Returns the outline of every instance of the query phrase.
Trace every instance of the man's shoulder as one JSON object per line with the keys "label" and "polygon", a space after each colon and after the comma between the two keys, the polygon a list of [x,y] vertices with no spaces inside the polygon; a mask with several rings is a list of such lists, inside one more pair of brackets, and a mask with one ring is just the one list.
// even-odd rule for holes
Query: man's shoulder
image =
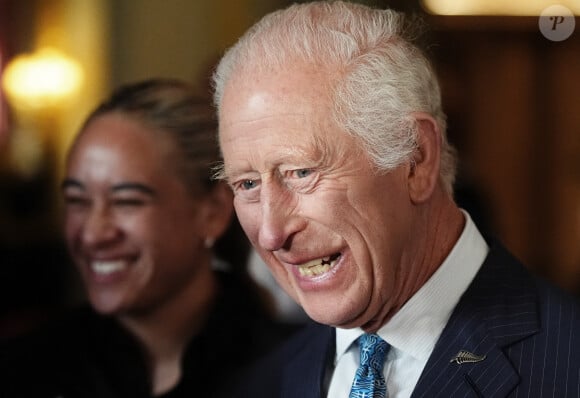
{"label": "man's shoulder", "polygon": [[580,297],[564,290],[549,281],[537,277],[534,278],[538,297],[538,308],[542,316],[542,328],[546,330],[550,328],[568,328],[562,323],[565,323],[575,330],[574,338],[580,343]]}
{"label": "man's shoulder", "polygon": [[576,317],[578,320],[578,311],[580,311],[580,298],[566,291],[547,280],[542,278],[535,272],[527,267],[498,241],[491,241],[490,250],[481,268],[464,294],[460,304],[470,303],[469,308],[477,310],[481,315],[497,318],[500,310],[499,315],[527,308],[528,312],[533,312],[542,319],[550,311],[557,309],[562,316]]}
{"label": "man's shoulder", "polygon": [[540,276],[525,265],[500,243],[496,241],[492,241],[489,253],[471,288],[479,288],[481,284],[485,287],[493,285],[497,294],[504,293],[525,294],[524,300],[534,297],[537,302],[546,304],[539,309],[552,306],[562,306],[563,310],[578,314],[580,306],[580,297],[574,295]]}
{"label": "man's shoulder", "polygon": [[[510,346],[519,344],[525,350],[559,350],[580,346],[580,298],[538,275],[523,264],[499,243],[493,243],[487,258],[480,271],[464,295],[458,308],[459,316],[455,316],[453,320],[461,319],[461,314],[472,313],[485,324],[488,332],[495,338],[499,345]],[[580,361],[580,350],[576,349],[568,354],[577,361]],[[544,355],[546,362],[554,356]]]}
{"label": "man's shoulder", "polygon": [[[569,396],[569,392],[577,388],[580,375],[578,368],[580,361],[580,328],[578,299],[560,289],[540,279],[498,243],[492,243],[487,258],[455,308],[424,369],[416,389],[416,395],[426,394],[436,385],[442,396],[466,396],[476,391],[483,396],[508,396],[508,392],[529,396],[529,391],[537,391],[537,396]],[[457,359],[460,354],[465,352],[479,356],[476,361],[467,365]]]}

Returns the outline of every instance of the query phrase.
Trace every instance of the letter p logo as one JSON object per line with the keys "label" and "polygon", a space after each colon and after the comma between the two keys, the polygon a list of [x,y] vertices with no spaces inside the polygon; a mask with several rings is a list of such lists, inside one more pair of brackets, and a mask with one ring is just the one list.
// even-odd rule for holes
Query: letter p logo
{"label": "letter p logo", "polygon": [[565,18],[564,16],[550,16],[549,18],[552,22],[553,20],[552,29],[553,31],[556,30],[557,25],[561,24],[564,22]]}
{"label": "letter p logo", "polygon": [[566,7],[559,5],[553,5],[543,10],[538,22],[541,33],[548,39],[552,41],[562,41],[571,36],[575,28],[575,18],[572,12]]}

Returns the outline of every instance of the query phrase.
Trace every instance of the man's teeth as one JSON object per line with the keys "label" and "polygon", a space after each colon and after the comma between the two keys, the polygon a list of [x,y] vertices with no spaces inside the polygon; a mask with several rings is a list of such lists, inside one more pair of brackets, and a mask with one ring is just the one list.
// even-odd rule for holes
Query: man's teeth
{"label": "man's teeth", "polygon": [[106,275],[114,273],[122,270],[126,268],[127,264],[123,261],[95,261],[91,263],[91,268],[94,273],[101,275]]}
{"label": "man's teeth", "polygon": [[298,266],[298,269],[301,276],[315,276],[320,275],[329,271],[336,263],[339,255],[333,255],[325,258],[313,260]]}

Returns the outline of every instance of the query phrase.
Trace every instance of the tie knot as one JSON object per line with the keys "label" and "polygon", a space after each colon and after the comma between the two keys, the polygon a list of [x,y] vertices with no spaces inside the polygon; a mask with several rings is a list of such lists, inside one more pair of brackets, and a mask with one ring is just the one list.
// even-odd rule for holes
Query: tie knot
{"label": "tie knot", "polygon": [[384,365],[386,354],[391,346],[376,334],[363,334],[358,340],[360,351],[360,366],[369,366],[374,369],[381,372]]}

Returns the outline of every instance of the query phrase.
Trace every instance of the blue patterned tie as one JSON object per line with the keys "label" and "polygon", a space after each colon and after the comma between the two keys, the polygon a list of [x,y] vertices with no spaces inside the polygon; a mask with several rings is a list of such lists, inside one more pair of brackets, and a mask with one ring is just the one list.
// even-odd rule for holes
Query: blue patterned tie
{"label": "blue patterned tie", "polygon": [[390,346],[376,334],[364,334],[357,340],[360,348],[360,364],[355,376],[350,393],[349,398],[387,398],[386,382],[383,373],[385,358]]}

